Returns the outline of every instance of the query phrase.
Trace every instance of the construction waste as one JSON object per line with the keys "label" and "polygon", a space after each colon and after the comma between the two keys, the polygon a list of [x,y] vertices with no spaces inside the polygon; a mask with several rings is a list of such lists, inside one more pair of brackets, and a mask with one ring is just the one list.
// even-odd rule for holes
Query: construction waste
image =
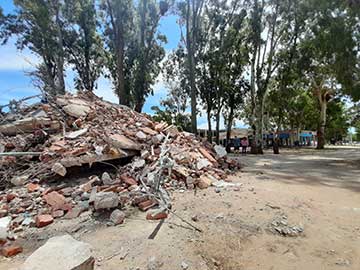
{"label": "construction waste", "polygon": [[[170,190],[202,188],[227,181],[227,176],[240,166],[235,160],[227,158],[220,146],[215,150],[212,145],[189,133],[180,131],[173,125],[155,122],[147,115],[135,112],[128,107],[110,103],[92,94],[82,93],[77,95],[67,94],[6,113],[1,113],[0,138],[0,212],[0,245],[9,246],[7,234],[21,231],[28,226],[45,227],[60,218],[68,219],[77,217],[84,211],[100,211],[113,210],[109,220],[114,224],[124,223],[125,215],[121,210],[126,204],[138,207],[142,212],[151,209],[146,215],[147,219],[153,220],[166,218],[171,208]],[[15,254],[7,252],[6,256]]]}

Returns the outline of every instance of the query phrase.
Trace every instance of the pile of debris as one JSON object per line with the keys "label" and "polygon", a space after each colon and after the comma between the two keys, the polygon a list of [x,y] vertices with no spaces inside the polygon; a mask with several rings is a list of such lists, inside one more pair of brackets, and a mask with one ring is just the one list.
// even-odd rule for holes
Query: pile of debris
{"label": "pile of debris", "polygon": [[[1,187],[6,189],[0,193],[0,218],[6,217],[12,232],[21,231],[24,226],[33,226],[42,227],[52,223],[55,218],[75,218],[85,211],[100,211],[104,209],[117,209],[110,215],[110,220],[116,224],[122,223],[125,217],[124,213],[119,209],[130,204],[144,211],[157,206],[162,209],[148,212],[147,219],[165,218],[170,207],[169,189],[183,189],[204,188],[226,181],[228,174],[240,167],[235,160],[227,159],[225,150],[219,146],[213,147],[190,133],[178,131],[175,126],[164,123],[155,123],[149,116],[135,112],[128,107],[109,103],[92,94],[73,95],[67,94],[2,116],[0,128],[0,171]],[[74,168],[82,168],[85,173],[97,164],[107,164],[109,169],[97,171],[85,181],[64,181],[70,177]],[[9,184],[16,186],[9,190]]]}

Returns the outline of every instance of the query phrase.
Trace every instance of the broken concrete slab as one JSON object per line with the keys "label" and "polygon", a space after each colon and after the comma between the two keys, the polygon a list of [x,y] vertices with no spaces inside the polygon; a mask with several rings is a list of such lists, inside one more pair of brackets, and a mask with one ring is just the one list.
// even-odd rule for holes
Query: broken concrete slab
{"label": "broken concrete slab", "polygon": [[226,156],[227,154],[226,150],[223,146],[219,145],[216,145],[214,148],[215,151],[220,158],[222,158]]}
{"label": "broken concrete slab", "polygon": [[65,134],[65,138],[70,139],[76,139],[76,138],[84,135],[88,132],[88,128],[84,128],[76,131],[70,132]]}
{"label": "broken concrete slab", "polygon": [[92,254],[92,248],[89,244],[82,242],[76,240],[69,235],[64,235],[51,238],[43,246],[36,250],[33,254],[29,256],[19,270],[42,270],[46,269],[57,270],[93,270],[94,266],[95,260]]}
{"label": "broken concrete slab", "polygon": [[76,118],[86,117],[91,110],[91,109],[89,106],[77,104],[68,104],[62,108],[67,114]]}
{"label": "broken concrete slab", "polygon": [[121,149],[138,150],[140,149],[140,147],[138,143],[136,143],[130,139],[123,135],[119,134],[114,134],[109,137],[113,146]]}
{"label": "broken concrete slab", "polygon": [[198,160],[196,165],[198,170],[202,170],[202,169],[212,165],[212,163],[207,159],[203,158]]}
{"label": "broken concrete slab", "polygon": [[118,195],[116,193],[112,192],[99,192],[95,194],[94,206],[96,210],[103,209],[109,209],[117,207],[119,203]]}

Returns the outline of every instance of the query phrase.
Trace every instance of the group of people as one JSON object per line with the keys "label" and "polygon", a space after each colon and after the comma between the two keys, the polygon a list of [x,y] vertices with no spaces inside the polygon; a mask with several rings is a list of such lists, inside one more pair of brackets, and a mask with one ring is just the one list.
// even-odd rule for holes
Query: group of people
{"label": "group of people", "polygon": [[240,152],[244,155],[246,155],[247,151],[247,147],[249,146],[248,139],[245,137],[241,138],[241,139],[236,136],[235,137],[233,141],[234,141],[234,150],[235,152],[240,150],[240,147],[242,151]]}

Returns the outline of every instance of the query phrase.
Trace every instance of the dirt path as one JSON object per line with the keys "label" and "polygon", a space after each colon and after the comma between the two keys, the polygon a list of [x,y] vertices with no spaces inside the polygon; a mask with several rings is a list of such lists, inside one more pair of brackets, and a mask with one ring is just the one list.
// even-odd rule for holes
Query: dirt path
{"label": "dirt path", "polygon": [[[125,269],[148,269],[148,261],[153,256],[162,266],[154,269],[182,269],[181,264],[189,269],[260,270],[283,270],[294,269],[305,270],[360,269],[360,149],[336,149],[322,152],[308,151],[293,152],[288,150],[277,156],[266,154],[260,157],[254,156],[239,157],[245,165],[243,172],[232,178],[235,183],[243,183],[240,188],[229,187],[218,192],[213,188],[198,191],[195,195],[193,191],[175,192],[173,195],[175,212],[188,220],[195,219],[194,224],[203,230],[203,233],[196,232],[173,215],[164,223],[154,240],[147,239],[158,223],[146,221],[144,213],[136,212],[131,215],[123,226],[107,227],[93,223],[72,233],[75,238],[88,242],[93,245],[97,260],[96,269],[106,270]],[[294,237],[285,237],[274,231],[274,220],[282,220],[287,226],[303,228],[303,232]],[[8,269],[20,264],[40,242],[26,248],[23,255],[9,260],[1,259],[0,269]],[[77,226],[63,223],[51,225],[39,234],[62,234],[65,226]]]}

